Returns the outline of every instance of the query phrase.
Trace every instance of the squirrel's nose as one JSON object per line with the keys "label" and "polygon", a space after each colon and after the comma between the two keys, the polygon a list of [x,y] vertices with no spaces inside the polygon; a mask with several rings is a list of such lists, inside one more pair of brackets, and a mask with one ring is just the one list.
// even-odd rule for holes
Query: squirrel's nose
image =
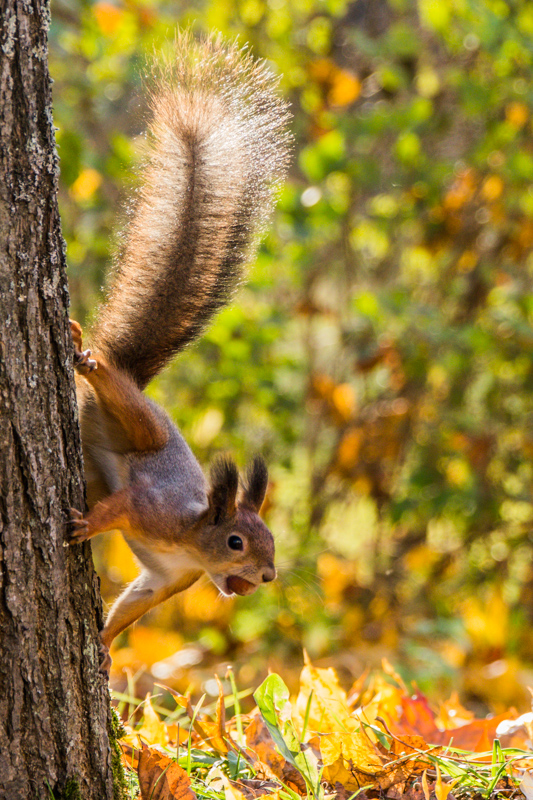
{"label": "squirrel's nose", "polygon": [[262,577],[263,582],[269,582],[275,579],[276,577],[276,570],[274,566],[273,565],[264,569]]}

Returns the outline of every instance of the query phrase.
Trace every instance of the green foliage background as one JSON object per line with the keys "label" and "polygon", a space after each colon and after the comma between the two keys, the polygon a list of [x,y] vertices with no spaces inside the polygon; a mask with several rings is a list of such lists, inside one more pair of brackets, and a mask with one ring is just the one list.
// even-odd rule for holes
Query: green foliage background
{"label": "green foliage background", "polygon": [[[278,541],[280,581],[227,611],[203,625],[180,617],[171,623],[202,646],[205,659],[236,659],[249,686],[268,663],[287,674],[305,646],[314,658],[328,657],[351,676],[386,656],[423,685],[459,686],[470,699],[494,706],[527,702],[523,687],[533,663],[532,483],[533,479],[533,137],[533,3],[522,0],[239,0],[232,4],[132,0],[90,3],[73,0],[53,5],[51,52],[58,145],[62,168],[61,203],[74,315],[84,320],[95,305],[111,251],[115,226],[131,188],[143,124],[142,75],[146,56],[167,46],[177,25],[200,32],[216,29],[251,45],[256,55],[270,60],[292,105],[296,142],[293,165],[273,223],[248,284],[197,345],[186,352],[148,391],[172,413],[203,465],[219,450],[230,450],[242,465],[258,449],[270,463],[272,482],[266,517]],[[105,592],[117,593],[119,575],[104,561],[100,566]]]}

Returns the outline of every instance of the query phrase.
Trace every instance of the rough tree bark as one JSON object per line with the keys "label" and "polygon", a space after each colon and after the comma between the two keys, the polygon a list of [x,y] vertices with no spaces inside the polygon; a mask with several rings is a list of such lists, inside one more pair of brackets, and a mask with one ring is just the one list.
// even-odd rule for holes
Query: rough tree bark
{"label": "rough tree bark", "polygon": [[0,0],[0,543],[0,799],[56,798],[113,799],[112,752],[109,745],[110,711],[106,682],[98,672],[97,635],[101,612],[98,588],[88,546],[63,547],[68,507],[84,508],[80,448],[67,321],[68,297],[61,231],[56,199],[58,170],[52,122],[50,82],[47,65],[47,34],[49,11],[46,0]]}

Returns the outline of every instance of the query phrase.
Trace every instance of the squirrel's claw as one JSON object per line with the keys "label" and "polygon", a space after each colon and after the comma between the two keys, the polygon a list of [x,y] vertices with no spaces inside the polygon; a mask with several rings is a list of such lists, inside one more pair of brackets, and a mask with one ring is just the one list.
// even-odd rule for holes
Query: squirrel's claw
{"label": "squirrel's claw", "polygon": [[112,661],[110,656],[109,649],[100,639],[99,650],[99,671],[109,680],[109,673]]}
{"label": "squirrel's claw", "polygon": [[74,367],[78,373],[84,375],[96,369],[98,365],[96,360],[91,358],[91,350],[82,350],[82,329],[78,322],[70,319],[70,329],[75,351],[74,356]]}
{"label": "squirrel's claw", "polygon": [[68,524],[70,528],[69,535],[69,543],[71,544],[83,542],[90,538],[89,533],[89,522],[83,518],[83,514],[75,508],[69,508],[70,517]]}
{"label": "squirrel's claw", "polygon": [[91,358],[91,350],[88,349],[84,351],[75,350],[74,361],[74,367],[78,373],[84,375],[97,369],[97,361]]}

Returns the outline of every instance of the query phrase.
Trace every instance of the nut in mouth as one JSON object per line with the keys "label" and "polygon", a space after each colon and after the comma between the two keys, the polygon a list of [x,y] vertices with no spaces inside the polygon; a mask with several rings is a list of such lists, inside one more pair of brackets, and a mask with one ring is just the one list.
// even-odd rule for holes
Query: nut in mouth
{"label": "nut in mouth", "polygon": [[229,594],[236,594],[242,596],[251,594],[256,590],[257,585],[241,577],[233,575],[230,575],[226,580],[227,589]]}

